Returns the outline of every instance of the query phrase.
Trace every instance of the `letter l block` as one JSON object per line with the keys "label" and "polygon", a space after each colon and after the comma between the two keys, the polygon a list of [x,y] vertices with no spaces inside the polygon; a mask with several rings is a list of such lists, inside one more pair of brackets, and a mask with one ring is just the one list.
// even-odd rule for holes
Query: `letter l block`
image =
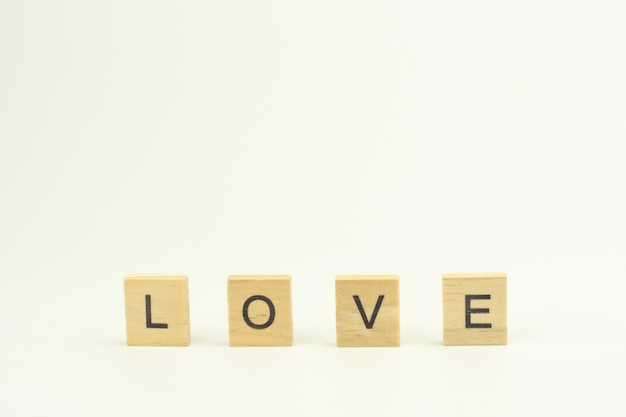
{"label": "letter l block", "polygon": [[128,346],[187,346],[190,342],[188,292],[188,280],[185,276],[149,275],[130,275],[124,279],[127,341]]}

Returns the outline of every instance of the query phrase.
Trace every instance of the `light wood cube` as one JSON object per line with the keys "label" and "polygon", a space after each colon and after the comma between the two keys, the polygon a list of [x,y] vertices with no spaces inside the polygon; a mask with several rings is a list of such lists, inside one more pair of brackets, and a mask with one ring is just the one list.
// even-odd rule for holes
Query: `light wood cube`
{"label": "light wood cube", "polygon": [[379,346],[400,346],[399,301],[399,277],[395,275],[338,275],[335,280],[336,294],[336,318],[337,346],[344,347]]}
{"label": "light wood cube", "polygon": [[188,292],[188,280],[186,276],[144,275],[129,275],[124,279],[127,341],[128,346],[187,346],[190,342]]}
{"label": "light wood cube", "polygon": [[456,274],[443,274],[442,278],[443,300],[443,345],[507,345],[507,322],[506,275],[502,273],[458,273]]}
{"label": "light wood cube", "polygon": [[228,277],[229,342],[230,346],[291,346],[293,342],[292,307],[291,294],[291,277],[287,275],[236,275]]}

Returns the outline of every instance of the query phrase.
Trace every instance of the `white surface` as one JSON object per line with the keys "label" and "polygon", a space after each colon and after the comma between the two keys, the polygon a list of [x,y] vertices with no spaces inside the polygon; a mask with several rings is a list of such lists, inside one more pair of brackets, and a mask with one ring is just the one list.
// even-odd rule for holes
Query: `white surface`
{"label": "white surface", "polygon": [[[624,275],[626,192],[626,3],[557,1],[313,2],[276,1],[180,2],[112,2],[0,1],[0,320],[0,416],[137,416],[141,415],[382,416],[624,415],[625,336]],[[444,348],[441,344],[441,272],[505,271],[509,278],[509,346]],[[402,347],[342,350],[335,347],[333,276],[342,273],[400,273]],[[293,280],[295,343],[291,348],[227,348],[226,276],[233,273],[291,273]],[[192,346],[185,348],[126,348],[122,280],[128,273],[185,273],[190,277]]]}

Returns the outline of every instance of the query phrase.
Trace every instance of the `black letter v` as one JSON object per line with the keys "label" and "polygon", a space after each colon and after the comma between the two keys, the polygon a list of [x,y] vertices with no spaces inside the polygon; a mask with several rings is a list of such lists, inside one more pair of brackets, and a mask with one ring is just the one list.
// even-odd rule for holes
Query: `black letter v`
{"label": "black letter v", "polygon": [[379,295],[374,309],[372,314],[371,319],[368,320],[360,299],[358,295],[353,295],[353,298],[357,306],[364,323],[367,329],[372,329],[378,313],[382,304],[383,298],[384,300],[384,295]]}

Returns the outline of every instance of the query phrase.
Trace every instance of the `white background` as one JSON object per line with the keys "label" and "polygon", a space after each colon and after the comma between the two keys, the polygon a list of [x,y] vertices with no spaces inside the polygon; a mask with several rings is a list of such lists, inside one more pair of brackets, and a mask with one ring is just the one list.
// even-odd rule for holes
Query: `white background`
{"label": "white background", "polygon": [[[626,247],[626,4],[622,1],[253,1],[0,1],[0,416],[383,416],[624,415],[626,362],[624,259]],[[504,271],[509,277],[509,345],[497,347],[442,347],[441,272]],[[398,348],[335,348],[334,275],[342,273],[396,273],[400,275],[402,345]],[[236,273],[288,273],[293,277],[294,346],[289,348],[228,348],[226,277]],[[125,346],[123,276],[133,273],[176,273],[189,275],[192,343],[188,348],[132,348]]]}

